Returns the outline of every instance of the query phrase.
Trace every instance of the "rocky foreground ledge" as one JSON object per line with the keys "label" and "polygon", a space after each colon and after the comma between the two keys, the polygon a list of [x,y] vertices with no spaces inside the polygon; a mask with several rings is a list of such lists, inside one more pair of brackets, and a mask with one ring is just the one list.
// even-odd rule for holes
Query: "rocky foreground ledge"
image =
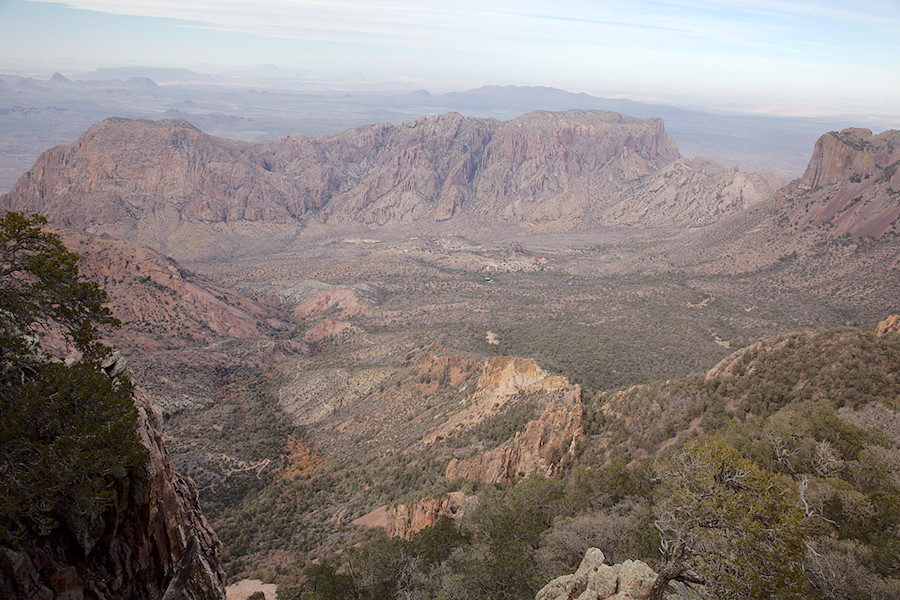
{"label": "rocky foreground ledge", "polygon": [[[575,574],[558,577],[549,583],[537,593],[535,600],[642,600],[647,598],[657,577],[656,573],[645,562],[628,560],[620,564],[606,565],[604,554],[598,548],[589,548],[582,562]],[[679,600],[693,596],[690,594],[672,593],[666,596],[668,600]]]}
{"label": "rocky foreground ledge", "polygon": [[220,542],[202,514],[193,481],[176,473],[162,442],[162,418],[142,392],[136,388],[133,400],[138,409],[138,434],[147,453],[146,460],[116,484],[116,501],[105,513],[90,521],[73,516],[50,534],[0,544],[0,598],[7,600],[75,600],[94,599],[165,600],[182,597],[191,600],[225,600],[224,574],[219,565]]}

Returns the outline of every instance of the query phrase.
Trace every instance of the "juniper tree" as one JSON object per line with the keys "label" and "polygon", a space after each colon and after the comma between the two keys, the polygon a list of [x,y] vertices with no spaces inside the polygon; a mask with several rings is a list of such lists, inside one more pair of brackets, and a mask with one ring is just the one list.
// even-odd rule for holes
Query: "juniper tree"
{"label": "juniper tree", "polygon": [[[0,482],[0,537],[29,533],[42,534],[51,531],[60,520],[98,514],[114,496],[113,479],[122,476],[143,454],[135,430],[137,414],[131,398],[132,384],[125,378],[110,379],[101,369],[101,362],[112,350],[101,342],[99,328],[118,325],[106,305],[108,296],[96,283],[80,280],[77,264],[78,256],[65,248],[58,236],[41,228],[47,221],[41,216],[9,212],[0,219]],[[62,336],[81,357],[68,364],[53,359],[40,348],[40,333],[53,332]]]}
{"label": "juniper tree", "polygon": [[655,526],[660,533],[662,557],[658,578],[651,591],[649,600],[661,600],[668,583],[673,580],[703,584],[707,595],[722,600],[747,600],[771,598],[798,600],[806,597],[808,582],[802,567],[805,551],[803,516],[793,482],[784,476],[766,471],[740,455],[734,448],[714,437],[704,437],[690,443],[678,452],[656,463],[655,471],[663,486],[665,496],[656,506]]}

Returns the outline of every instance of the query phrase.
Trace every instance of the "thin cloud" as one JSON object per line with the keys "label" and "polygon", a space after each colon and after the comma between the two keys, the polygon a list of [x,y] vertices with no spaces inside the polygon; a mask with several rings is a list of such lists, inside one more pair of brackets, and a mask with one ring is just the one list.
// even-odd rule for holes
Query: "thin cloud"
{"label": "thin cloud", "polygon": [[[150,41],[141,42],[142,31],[152,31],[145,40],[156,40],[167,31],[198,30],[197,39],[211,42],[206,47],[186,34],[178,37],[180,56],[203,56],[205,60],[278,62],[277,55],[300,65],[313,61],[322,68],[391,70],[394,74],[461,77],[542,83],[571,81],[625,87],[644,81],[648,90],[661,83],[677,89],[699,87],[759,94],[786,92],[804,96],[847,94],[877,98],[896,96],[900,0],[817,1],[735,0],[728,2],[705,0],[557,0],[457,0],[451,3],[416,0],[259,0],[252,3],[242,0],[32,0],[82,11],[132,17],[126,24],[135,37],[134,51],[124,38],[120,52],[160,53]],[[208,32],[225,32],[256,37],[234,38],[230,45]]]}
{"label": "thin cloud", "polygon": [[[722,49],[792,54],[812,52],[818,32],[804,29],[811,19],[829,21],[834,28],[869,27],[869,32],[887,35],[900,29],[900,10],[890,11],[898,2],[862,1],[848,7],[839,2],[778,2],[770,0],[738,0],[726,4],[701,0],[625,2],[550,2],[522,1],[481,2],[462,0],[453,3],[404,0],[383,0],[374,3],[355,0],[262,0],[251,3],[241,0],[31,0],[97,12],[181,21],[181,26],[288,39],[453,50],[463,45],[476,50],[504,53],[529,52],[528,48],[546,44],[551,48],[574,43],[594,42],[599,46],[622,48],[639,46],[661,48],[691,48],[701,53]],[[876,44],[880,41],[869,35],[866,43]],[[831,46],[843,44],[846,40],[832,40]]]}

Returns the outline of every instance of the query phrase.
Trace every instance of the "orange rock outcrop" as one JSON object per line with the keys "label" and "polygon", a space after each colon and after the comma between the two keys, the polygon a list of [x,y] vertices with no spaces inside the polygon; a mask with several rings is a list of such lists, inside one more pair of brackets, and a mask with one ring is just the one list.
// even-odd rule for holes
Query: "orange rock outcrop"
{"label": "orange rock outcrop", "polygon": [[880,322],[877,326],[874,334],[879,337],[884,335],[893,334],[900,334],[900,315],[892,315]]}
{"label": "orange rock outcrop", "polygon": [[449,479],[475,479],[492,483],[510,483],[521,477],[538,474],[550,477],[560,473],[566,465],[566,459],[574,456],[577,443],[584,435],[583,425],[586,412],[581,401],[581,392],[579,386],[573,386],[570,390],[547,401],[547,406],[540,418],[528,423],[523,431],[497,448],[473,458],[463,460],[453,459],[448,465],[445,476]]}
{"label": "orange rock outcrop", "polygon": [[511,482],[519,477],[537,473],[552,477],[563,469],[567,459],[575,452],[577,441],[583,437],[584,407],[582,403],[580,387],[559,376],[551,376],[532,360],[512,357],[499,357],[486,360],[475,391],[468,400],[468,406],[454,416],[428,437],[432,440],[462,428],[469,428],[498,413],[505,405],[526,399],[537,402],[542,409],[541,417],[526,424],[524,429],[498,447],[477,456],[463,460],[452,459],[446,470],[446,478],[476,479],[489,482]]}
{"label": "orange rock outcrop", "polygon": [[462,492],[456,491],[437,497],[423,498],[409,504],[400,504],[387,509],[387,519],[386,532],[389,537],[401,537],[409,540],[413,534],[427,527],[434,525],[440,516],[447,516],[451,518],[458,518],[463,515],[466,510],[474,505],[475,498],[468,496]]}

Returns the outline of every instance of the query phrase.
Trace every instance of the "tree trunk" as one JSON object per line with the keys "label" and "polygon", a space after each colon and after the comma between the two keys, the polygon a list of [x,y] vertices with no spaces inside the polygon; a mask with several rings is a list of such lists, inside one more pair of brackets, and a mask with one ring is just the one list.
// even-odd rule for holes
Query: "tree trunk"
{"label": "tree trunk", "polygon": [[664,594],[670,581],[675,580],[685,572],[687,566],[683,558],[683,545],[677,544],[672,556],[665,558],[656,579],[651,588],[647,600],[663,600]]}

